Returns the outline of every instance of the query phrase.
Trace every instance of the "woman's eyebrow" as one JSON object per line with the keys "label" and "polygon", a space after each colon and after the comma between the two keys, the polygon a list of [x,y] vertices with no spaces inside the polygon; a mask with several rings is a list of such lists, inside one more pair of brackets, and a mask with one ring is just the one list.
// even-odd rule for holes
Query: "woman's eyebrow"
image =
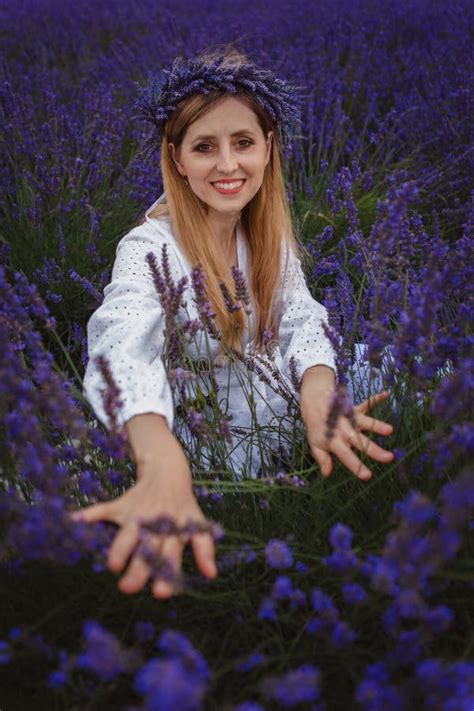
{"label": "woman's eyebrow", "polygon": [[[231,134],[231,137],[233,137],[244,134],[249,135],[255,135],[254,131],[250,129],[241,129]],[[193,141],[204,140],[210,140],[215,139],[215,135],[201,135],[194,138]]]}

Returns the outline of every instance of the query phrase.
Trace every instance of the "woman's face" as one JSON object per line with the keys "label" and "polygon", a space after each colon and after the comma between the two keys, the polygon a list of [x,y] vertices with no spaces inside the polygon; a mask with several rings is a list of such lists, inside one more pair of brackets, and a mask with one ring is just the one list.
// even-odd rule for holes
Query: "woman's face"
{"label": "woman's face", "polygon": [[233,97],[227,97],[189,126],[179,149],[175,151],[173,144],[169,144],[176,164],[180,174],[188,180],[190,189],[208,206],[210,212],[215,212],[217,216],[237,216],[256,194],[260,188],[263,180],[265,167],[269,162],[271,147],[272,131],[265,138],[256,115],[243,101]]}

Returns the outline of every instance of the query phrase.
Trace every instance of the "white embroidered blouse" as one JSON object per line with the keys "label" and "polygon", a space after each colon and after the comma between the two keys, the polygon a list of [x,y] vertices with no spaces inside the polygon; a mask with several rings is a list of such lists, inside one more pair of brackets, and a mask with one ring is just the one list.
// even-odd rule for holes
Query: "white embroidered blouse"
{"label": "white embroidered blouse", "polygon": [[[118,243],[111,281],[105,288],[103,302],[91,316],[87,324],[88,360],[83,385],[84,393],[99,420],[110,430],[111,424],[104,408],[101,392],[106,385],[94,359],[100,354],[107,357],[114,378],[121,391],[120,398],[123,404],[118,416],[119,425],[124,425],[134,414],[157,413],[165,417],[171,430],[176,423],[174,395],[162,357],[164,348],[165,318],[146,257],[149,252],[154,252],[159,266],[161,262],[162,246],[166,244],[174,283],[184,276],[190,277],[192,267],[178,245],[167,217],[153,218],[149,214],[163,198],[163,194],[145,213],[146,221],[128,232]],[[271,387],[245,368],[246,376],[242,378],[242,366],[218,367],[216,377],[220,401],[230,419],[231,432],[239,432],[226,447],[223,465],[254,476],[266,458],[282,444],[282,430],[274,425],[287,413],[287,401]],[[307,368],[319,364],[327,365],[335,371],[335,355],[331,344],[322,327],[322,321],[327,322],[327,311],[323,305],[313,299],[306,284],[299,260],[290,251],[279,293],[283,307],[278,343],[272,357],[284,383],[297,398],[290,376],[289,363],[292,355],[295,361],[299,378]],[[190,345],[191,356],[198,358],[214,358],[219,352],[219,343],[202,335],[197,346]],[[249,284],[250,278],[245,236],[239,224],[236,229],[238,266]],[[198,317],[190,286],[184,296],[187,310],[182,313],[183,321]],[[252,353],[249,335],[255,327],[255,316],[251,313],[243,340],[244,353]],[[206,448],[199,447],[199,454],[205,465]],[[180,432],[181,436],[191,437],[186,425]],[[206,340],[209,351],[199,352]]]}

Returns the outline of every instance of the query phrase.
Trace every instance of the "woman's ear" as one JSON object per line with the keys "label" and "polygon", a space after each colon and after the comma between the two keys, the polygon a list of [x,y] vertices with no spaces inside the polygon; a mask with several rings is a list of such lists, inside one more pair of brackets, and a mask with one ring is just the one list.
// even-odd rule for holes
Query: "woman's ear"
{"label": "woman's ear", "polygon": [[273,131],[269,131],[267,135],[266,143],[267,143],[266,157],[265,161],[265,165],[267,165],[270,159],[271,151],[272,147]]}
{"label": "woman's ear", "polygon": [[173,160],[180,174],[185,177],[185,174],[183,169],[178,159],[177,152],[173,143],[170,142],[168,145],[169,150]]}

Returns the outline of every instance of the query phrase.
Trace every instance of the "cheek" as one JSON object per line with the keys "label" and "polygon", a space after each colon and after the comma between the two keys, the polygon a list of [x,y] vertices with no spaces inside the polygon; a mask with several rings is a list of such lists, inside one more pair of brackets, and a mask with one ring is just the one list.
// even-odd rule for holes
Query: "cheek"
{"label": "cheek", "polygon": [[264,158],[260,157],[253,161],[252,168],[252,172],[256,179],[262,182],[264,176],[265,168],[265,163]]}
{"label": "cheek", "polygon": [[209,172],[209,168],[202,162],[194,164],[191,164],[189,168],[189,174],[191,178],[197,181],[204,180]]}

